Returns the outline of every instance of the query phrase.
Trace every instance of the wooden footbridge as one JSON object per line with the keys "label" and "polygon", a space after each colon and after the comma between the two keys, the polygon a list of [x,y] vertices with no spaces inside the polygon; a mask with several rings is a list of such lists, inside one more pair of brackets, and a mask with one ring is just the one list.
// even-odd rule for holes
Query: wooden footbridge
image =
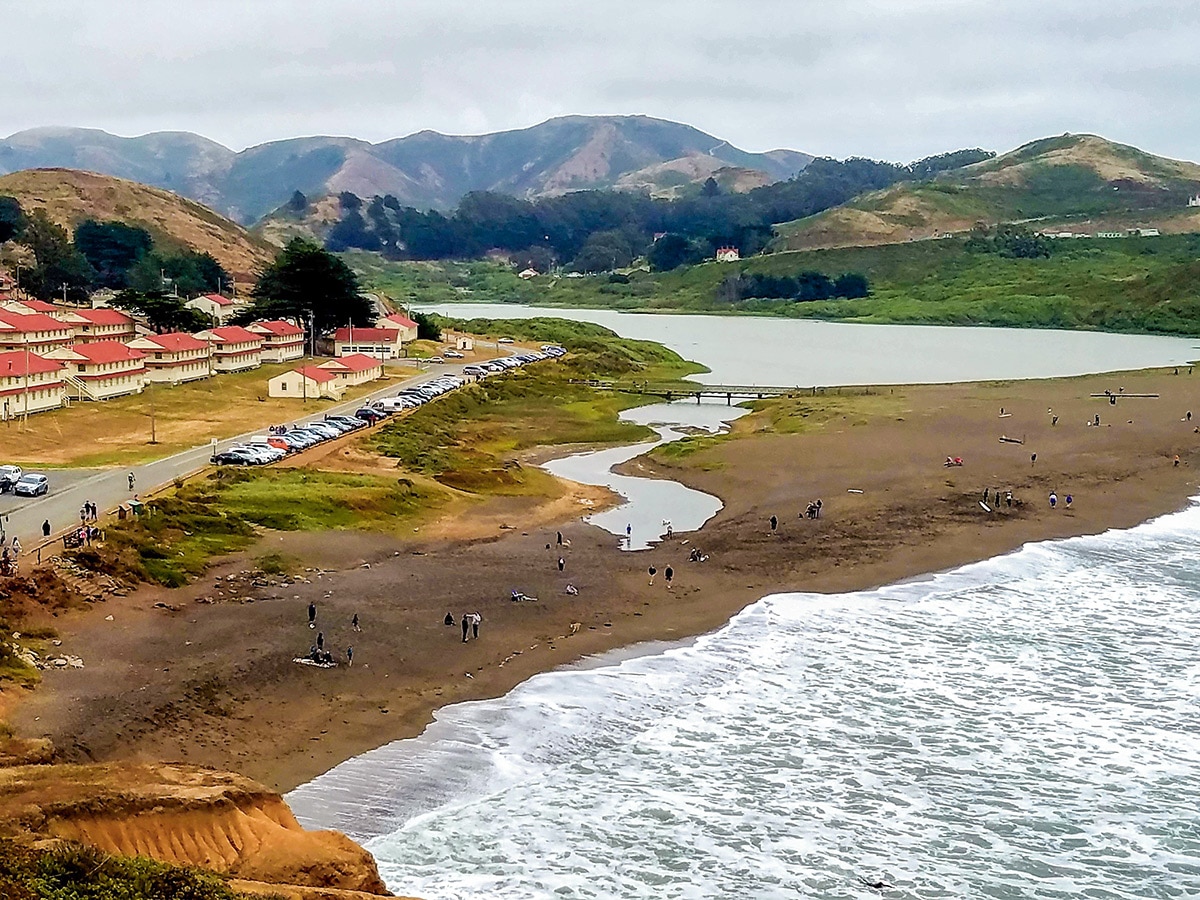
{"label": "wooden footbridge", "polygon": [[790,387],[757,385],[689,384],[677,382],[656,384],[652,382],[621,382],[609,380],[594,380],[575,379],[572,383],[586,385],[597,389],[618,391],[660,397],[668,401],[694,398],[698,404],[704,398],[725,399],[729,406],[736,400],[807,396],[814,396],[823,389],[815,387],[804,388],[796,386]]}

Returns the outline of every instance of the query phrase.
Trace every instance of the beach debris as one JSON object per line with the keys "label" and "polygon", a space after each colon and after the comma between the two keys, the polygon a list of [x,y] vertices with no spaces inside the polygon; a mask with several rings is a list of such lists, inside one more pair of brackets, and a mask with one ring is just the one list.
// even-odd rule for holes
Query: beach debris
{"label": "beach debris", "polygon": [[863,490],[859,489],[848,489],[847,491],[848,493],[857,494],[863,494],[864,492]]}
{"label": "beach debris", "polygon": [[1006,435],[1001,435],[999,439],[1000,442],[1010,443],[1017,444],[1023,444],[1026,442],[1022,437],[1021,439],[1010,437]]}
{"label": "beach debris", "polygon": [[105,621],[114,621],[114,617],[111,613],[105,617]]}
{"label": "beach debris", "polygon": [[296,664],[325,669],[337,668],[337,662],[318,662],[309,657],[298,657],[291,660]]}
{"label": "beach debris", "polygon": [[153,608],[166,610],[171,612],[175,612],[179,611],[180,607],[160,601],[153,604]]}

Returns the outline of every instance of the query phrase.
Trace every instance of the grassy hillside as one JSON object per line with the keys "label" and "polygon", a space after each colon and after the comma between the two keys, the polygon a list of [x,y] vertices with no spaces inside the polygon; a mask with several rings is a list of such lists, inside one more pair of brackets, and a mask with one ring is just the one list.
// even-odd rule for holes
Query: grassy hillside
{"label": "grassy hillside", "polygon": [[192,248],[197,251],[210,253],[230,272],[243,281],[274,257],[275,248],[228,219],[200,204],[163,190],[113,177],[69,169],[33,169],[0,176],[0,194],[16,197],[26,211],[43,208],[54,221],[70,230],[83,219],[114,220],[141,226],[150,231],[157,244]]}
{"label": "grassy hillside", "polygon": [[[736,264],[711,263],[663,274],[632,272],[626,284],[603,277],[519,280],[509,267],[490,262],[387,264],[368,254],[347,257],[368,283],[401,302],[508,302],[634,310],[773,315],[884,323],[972,324],[1025,327],[1051,327],[1200,335],[1200,234],[1161,237],[1058,242],[1050,259],[1008,259],[994,254],[970,252],[961,238],[900,244],[772,254]],[[863,299],[805,303],[771,300],[745,300],[733,304],[721,299],[721,281],[740,272],[790,276],[809,269],[834,276],[844,272],[861,272],[870,278],[873,296]]]}
{"label": "grassy hillside", "polygon": [[1187,198],[1200,190],[1200,165],[1158,157],[1093,135],[1067,135],[1033,142],[999,157],[954,171],[923,183],[905,183],[860,197],[841,207],[779,226],[775,250],[816,249],[904,242],[963,232],[980,223],[1028,221],[1040,228],[1056,227],[1088,233],[1152,226],[1171,233],[1200,231],[1200,209],[1187,207]]}

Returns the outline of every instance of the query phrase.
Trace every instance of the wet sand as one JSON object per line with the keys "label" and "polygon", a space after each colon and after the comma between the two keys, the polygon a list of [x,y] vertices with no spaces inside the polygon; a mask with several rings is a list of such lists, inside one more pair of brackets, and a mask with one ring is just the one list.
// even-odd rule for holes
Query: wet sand
{"label": "wet sand", "polygon": [[[473,519],[469,508],[408,538],[344,533],[269,535],[248,557],[276,550],[305,560],[307,583],[236,589],[209,605],[193,599],[215,596],[214,578],[249,568],[243,557],[223,563],[202,582],[177,591],[145,589],[97,609],[56,619],[65,651],[84,657],[86,669],[47,672],[42,686],[17,705],[10,721],[23,735],[51,737],[67,760],[172,759],[232,769],[283,791],[384,742],[418,734],[442,704],[501,695],[532,674],[614,648],[704,634],[767,593],[790,591],[845,592],[868,588],[994,556],[1034,541],[1126,527],[1182,507],[1196,491],[1200,421],[1183,421],[1188,408],[1200,412],[1200,378],[1184,369],[1053,381],[879,389],[867,407],[805,434],[758,433],[754,416],[740,421],[737,436],[669,467],[637,459],[624,470],[672,477],[722,498],[726,507],[698,533],[682,534],[649,551],[621,552],[614,536],[579,521],[586,508],[558,498],[554,519],[513,501],[503,509],[484,503],[489,519]],[[316,638],[305,622],[309,600],[318,603],[318,628],[339,658],[353,644],[355,666],[324,670],[294,664]],[[444,615],[478,611],[484,617],[478,641],[462,644],[460,628],[442,625]],[[1126,393],[1159,393],[1160,399],[1122,399],[1115,407],[1088,394],[1124,386]],[[1018,504],[984,512],[983,489],[1012,490]],[[557,530],[570,540],[564,573],[557,571]],[[809,500],[823,499],[822,519],[800,518]],[[675,589],[668,591],[660,575],[667,564],[675,567]],[[687,562],[694,545],[711,556],[704,564]],[[539,598],[537,602],[510,602],[512,588]],[[963,467],[942,467],[947,455],[964,457]],[[651,588],[645,572],[652,563],[660,573]],[[152,607],[160,599],[179,608],[173,612]],[[1053,489],[1061,500],[1053,511],[1046,500]],[[772,536],[767,521],[773,513],[781,522]],[[1024,439],[1024,444],[1002,443],[1001,434]],[[364,630],[350,629],[356,612]]]}

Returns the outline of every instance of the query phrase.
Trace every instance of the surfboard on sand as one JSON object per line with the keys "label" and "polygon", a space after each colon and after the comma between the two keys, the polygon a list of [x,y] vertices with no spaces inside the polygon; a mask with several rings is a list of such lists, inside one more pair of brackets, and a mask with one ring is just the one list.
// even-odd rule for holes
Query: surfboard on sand
{"label": "surfboard on sand", "polygon": [[979,501],[979,505],[983,508],[983,510],[990,513],[993,510],[987,504],[982,501]]}

